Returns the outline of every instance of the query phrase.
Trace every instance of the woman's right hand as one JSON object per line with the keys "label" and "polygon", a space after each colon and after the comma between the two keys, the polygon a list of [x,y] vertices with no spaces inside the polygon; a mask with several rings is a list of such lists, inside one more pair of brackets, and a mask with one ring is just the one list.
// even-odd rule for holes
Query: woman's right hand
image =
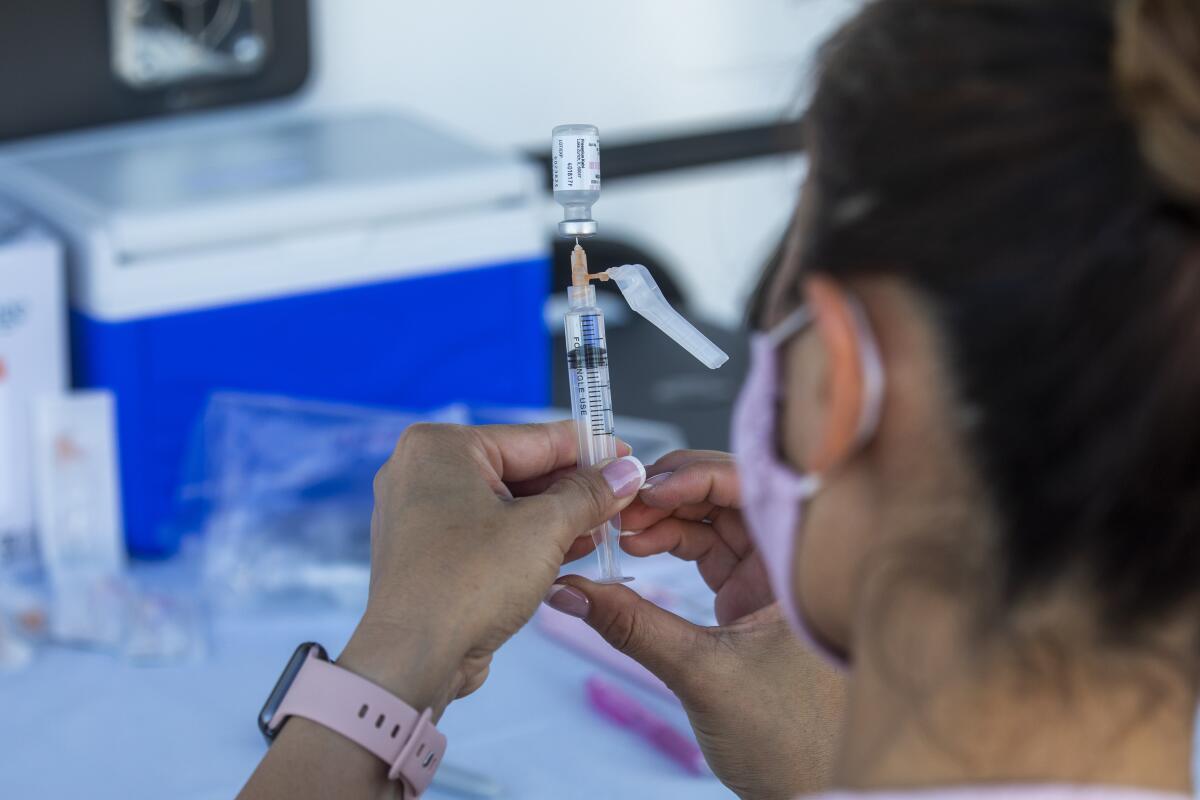
{"label": "woman's right hand", "polygon": [[696,563],[701,575],[714,593],[718,627],[699,627],[654,605],[623,585],[600,585],[578,576],[563,577],[554,593],[577,592],[587,599],[547,596],[553,606],[584,617],[611,645],[637,660],[666,683],[683,703],[709,764],[717,776],[742,798],[789,798],[827,788],[844,701],[844,679],[801,644],[787,626],[771,594],[762,562],[749,537],[741,512],[735,463],[729,454],[710,451],[680,451],[668,455],[646,469],[651,477],[636,501],[622,512],[623,527],[637,535],[622,537],[623,550],[638,557],[665,552]]}

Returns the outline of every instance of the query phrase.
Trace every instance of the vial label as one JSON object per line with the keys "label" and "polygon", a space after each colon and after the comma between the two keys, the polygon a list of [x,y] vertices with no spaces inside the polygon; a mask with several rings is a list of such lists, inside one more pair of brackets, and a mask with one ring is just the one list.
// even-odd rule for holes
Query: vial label
{"label": "vial label", "polygon": [[600,171],[599,143],[598,136],[590,134],[569,133],[554,135],[552,147],[552,167],[554,191],[578,191],[599,190],[601,182]]}

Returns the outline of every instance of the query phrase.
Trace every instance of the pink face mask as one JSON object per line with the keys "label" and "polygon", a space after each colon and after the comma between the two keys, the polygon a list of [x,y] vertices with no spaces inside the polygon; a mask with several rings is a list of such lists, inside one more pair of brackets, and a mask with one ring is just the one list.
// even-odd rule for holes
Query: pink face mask
{"label": "pink face mask", "polygon": [[[808,326],[812,318],[808,309],[800,308],[768,333],[757,334],[752,341],[751,366],[735,408],[732,437],[740,477],[742,509],[752,538],[763,560],[773,593],[792,629],[831,663],[844,668],[847,663],[845,655],[834,650],[818,637],[794,599],[792,572],[795,548],[800,536],[804,505],[822,488],[818,474],[800,474],[778,460],[776,418],[780,400],[778,350],[781,345]],[[858,324],[864,395],[856,438],[859,447],[874,434],[880,414],[884,382],[882,363],[862,309],[851,303]]]}

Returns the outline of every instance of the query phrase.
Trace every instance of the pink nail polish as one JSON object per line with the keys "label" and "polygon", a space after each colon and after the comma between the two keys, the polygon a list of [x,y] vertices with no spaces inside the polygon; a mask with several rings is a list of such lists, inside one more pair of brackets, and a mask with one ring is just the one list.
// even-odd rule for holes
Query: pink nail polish
{"label": "pink nail polish", "polygon": [[600,472],[609,485],[615,497],[622,498],[629,497],[637,492],[645,480],[645,469],[639,460],[631,456],[626,456],[609,463]]}
{"label": "pink nail polish", "polygon": [[575,588],[561,584],[553,584],[543,598],[543,602],[550,607],[562,613],[582,619],[587,617],[590,610],[590,602],[584,594]]}

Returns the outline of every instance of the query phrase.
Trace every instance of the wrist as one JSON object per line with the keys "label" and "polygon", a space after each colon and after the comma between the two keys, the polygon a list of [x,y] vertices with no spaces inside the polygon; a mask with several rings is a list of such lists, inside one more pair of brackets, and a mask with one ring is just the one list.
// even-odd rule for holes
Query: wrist
{"label": "wrist", "polygon": [[416,710],[430,709],[436,722],[454,695],[454,682],[460,658],[453,656],[451,648],[436,635],[390,621],[374,619],[366,614],[335,663],[387,690]]}

